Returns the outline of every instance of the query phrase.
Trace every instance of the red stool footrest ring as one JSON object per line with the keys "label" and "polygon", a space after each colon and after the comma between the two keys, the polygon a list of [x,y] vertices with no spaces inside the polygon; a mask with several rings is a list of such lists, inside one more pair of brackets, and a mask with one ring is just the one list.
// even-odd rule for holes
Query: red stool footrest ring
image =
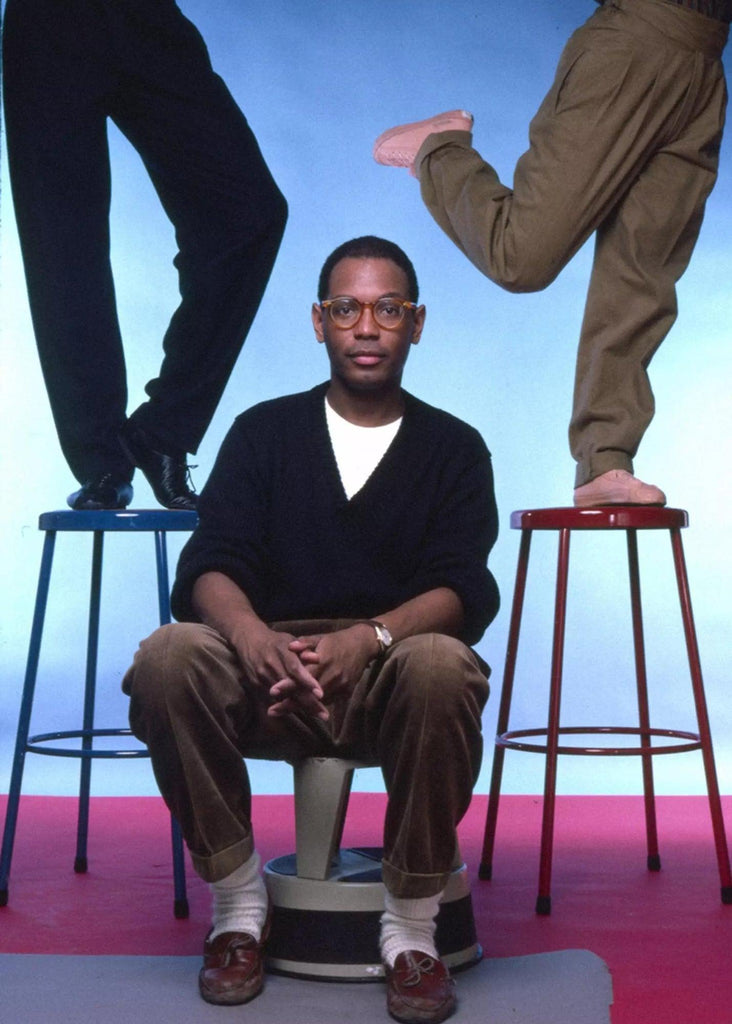
{"label": "red stool footrest ring", "polygon": [[[557,754],[593,756],[643,756],[694,751],[702,748],[699,734],[686,731],[671,729],[650,728],[643,730],[637,727],[597,726],[587,727],[578,726],[574,727],[560,727],[558,731],[560,735],[574,734],[597,735],[643,735],[691,741],[660,746],[632,747],[595,747],[558,745]],[[546,753],[549,745],[517,742],[519,737],[548,736],[548,730],[544,728],[530,728],[532,729],[510,730],[496,737],[496,744],[506,748],[539,753]]]}

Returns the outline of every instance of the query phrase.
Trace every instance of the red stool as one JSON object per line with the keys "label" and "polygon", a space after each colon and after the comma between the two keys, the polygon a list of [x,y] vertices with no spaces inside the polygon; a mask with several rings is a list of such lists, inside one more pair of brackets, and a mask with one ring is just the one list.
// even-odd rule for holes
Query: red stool
{"label": "red stool", "polygon": [[[511,516],[511,527],[522,531],[499,714],[480,873],[480,878],[490,880],[505,749],[511,749],[546,754],[539,883],[536,913],[549,915],[557,760],[558,754],[642,757],[642,766],[649,870],[660,870],[655,810],[652,756],[698,750],[702,751],[721,885],[722,903],[732,904],[732,877],[692,611],[680,530],[689,524],[685,510],[652,506],[607,506],[587,509],[556,508],[515,511]],[[560,712],[570,537],[572,530],[625,530],[627,541],[639,719],[639,727],[561,727]],[[669,529],[699,732],[652,728],[650,722],[642,618],[637,539],[637,530]],[[547,727],[508,731],[508,725],[531,540],[533,530],[554,530],[559,532],[559,545],[548,721]],[[639,736],[639,746],[583,746],[559,744],[560,735]],[[545,743],[525,741],[534,737],[546,737]]]}

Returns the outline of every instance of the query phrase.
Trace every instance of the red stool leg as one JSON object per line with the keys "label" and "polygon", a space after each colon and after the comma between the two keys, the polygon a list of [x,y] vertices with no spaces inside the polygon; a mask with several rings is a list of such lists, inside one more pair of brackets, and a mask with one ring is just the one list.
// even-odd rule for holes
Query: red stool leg
{"label": "red stool leg", "polygon": [[519,637],[526,583],[532,531],[522,530],[515,586],[509,630],[502,688],[497,725],[497,736],[494,751],[486,821],[481,859],[479,869],[479,879],[488,880],[492,877],[492,864],[503,768],[505,749],[499,742],[501,736],[507,731],[511,704]]}
{"label": "red stool leg", "polygon": [[627,542],[631,603],[638,705],[641,747],[648,750],[648,754],[642,754],[642,768],[647,846],[647,868],[652,871],[657,871],[661,868],[658,840],[650,732],[650,718],[642,612],[637,537],[637,529],[627,529]]}
{"label": "red stool leg", "polygon": [[721,898],[723,903],[732,905],[732,878],[712,742],[697,641],[693,618],[689,588],[681,537],[679,527],[670,529],[672,547],[684,629],[705,774],[721,885]]}
{"label": "red stool leg", "polygon": [[536,910],[537,914],[548,915],[551,911],[551,881],[558,745],[565,628],[570,532],[568,528],[560,530],[555,606],[555,613],[547,737],[547,746],[542,824],[539,882]]}

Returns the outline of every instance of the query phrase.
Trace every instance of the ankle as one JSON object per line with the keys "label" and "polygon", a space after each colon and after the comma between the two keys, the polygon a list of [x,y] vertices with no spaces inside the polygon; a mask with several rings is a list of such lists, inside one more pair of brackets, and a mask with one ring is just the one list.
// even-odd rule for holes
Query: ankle
{"label": "ankle", "polygon": [[268,909],[268,897],[266,887],[260,872],[260,859],[255,850],[251,857],[227,877],[209,886],[213,897],[212,928],[209,938],[212,939],[225,932],[244,932],[259,940],[263,931]]}
{"label": "ankle", "polygon": [[416,899],[404,899],[395,897],[387,892],[385,899],[385,910],[381,918],[380,949],[383,962],[392,968],[398,954],[411,950],[425,953],[437,959],[438,955],[434,941],[436,922],[442,892],[429,897]]}

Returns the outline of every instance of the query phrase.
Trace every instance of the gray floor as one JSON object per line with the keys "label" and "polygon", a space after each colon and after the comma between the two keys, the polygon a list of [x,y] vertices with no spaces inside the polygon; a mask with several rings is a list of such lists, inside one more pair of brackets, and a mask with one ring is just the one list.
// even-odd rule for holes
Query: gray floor
{"label": "gray floor", "polygon": [[[71,956],[0,954],[0,1024],[129,1024],[130,1020],[168,1024],[245,1021],[249,1024],[343,1024],[344,1019],[366,1024],[388,1020],[381,983],[351,984],[316,982],[269,976],[264,993],[247,1007],[225,1008],[208,1006],[197,996],[196,979],[200,961],[197,957]],[[456,976],[460,1002],[454,1021],[469,1024],[610,1024],[611,978],[603,960],[585,950],[568,950],[544,954],[484,961]]]}

